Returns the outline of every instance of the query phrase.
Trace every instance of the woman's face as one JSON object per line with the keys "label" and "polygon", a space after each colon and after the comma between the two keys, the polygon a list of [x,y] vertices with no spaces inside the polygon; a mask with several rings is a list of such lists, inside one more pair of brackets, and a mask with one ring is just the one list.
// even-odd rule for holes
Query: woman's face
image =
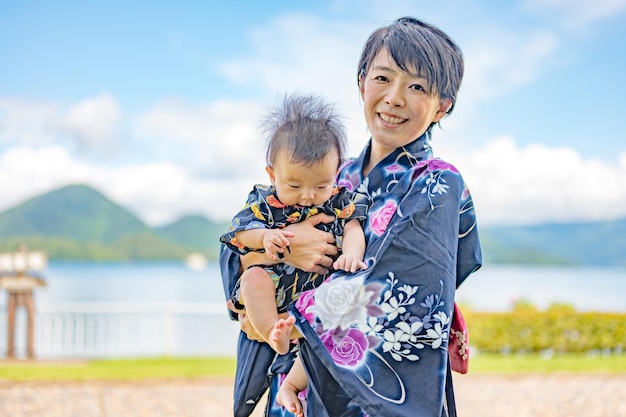
{"label": "woman's face", "polygon": [[387,50],[383,49],[376,56],[360,84],[361,95],[363,99],[366,122],[372,136],[372,157],[380,160],[397,148],[413,141],[422,135],[433,122],[438,122],[445,114],[452,102],[448,99],[441,99],[438,94],[428,91],[428,84],[426,79],[415,72],[407,73],[398,67]]}

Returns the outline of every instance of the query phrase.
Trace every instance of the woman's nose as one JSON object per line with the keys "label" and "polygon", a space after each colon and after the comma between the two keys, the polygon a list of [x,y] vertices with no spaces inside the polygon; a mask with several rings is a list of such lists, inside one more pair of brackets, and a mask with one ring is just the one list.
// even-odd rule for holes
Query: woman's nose
{"label": "woman's nose", "polygon": [[388,88],[385,97],[385,102],[391,106],[396,107],[400,107],[404,105],[404,93],[401,86],[397,84],[391,83]]}

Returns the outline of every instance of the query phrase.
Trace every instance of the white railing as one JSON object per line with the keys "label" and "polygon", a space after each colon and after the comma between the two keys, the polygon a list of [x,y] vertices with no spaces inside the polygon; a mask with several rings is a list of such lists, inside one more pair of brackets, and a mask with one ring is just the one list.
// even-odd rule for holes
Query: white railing
{"label": "white railing", "polygon": [[[92,303],[76,302],[72,303],[37,303],[35,318],[35,354],[38,359],[103,358],[157,356],[187,356],[234,355],[239,328],[237,324],[229,320],[223,303]],[[26,313],[19,308],[16,317],[15,353],[18,358],[26,356]],[[5,356],[7,351],[7,322],[6,307],[0,307],[0,357]]]}

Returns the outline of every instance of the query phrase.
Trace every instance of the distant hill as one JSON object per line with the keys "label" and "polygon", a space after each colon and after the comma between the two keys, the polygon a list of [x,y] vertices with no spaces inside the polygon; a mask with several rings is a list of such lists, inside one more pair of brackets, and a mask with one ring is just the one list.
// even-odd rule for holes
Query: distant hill
{"label": "distant hill", "polygon": [[33,248],[46,250],[51,259],[119,260],[140,259],[180,259],[188,251],[179,245],[163,238],[146,225],[131,212],[114,203],[93,188],[83,185],[70,185],[27,201],[5,212],[0,214],[0,250],[14,250],[19,244],[24,243]]}
{"label": "distant hill", "polygon": [[99,192],[85,185],[70,185],[27,201],[18,206],[0,214],[0,239],[12,236],[34,236],[64,238],[68,238],[81,242],[97,242],[105,244],[109,244],[128,234],[146,232],[150,229],[132,213],[112,202]]}
{"label": "distant hill", "polygon": [[154,228],[155,232],[161,236],[184,247],[193,248],[204,253],[214,253],[216,257],[219,252],[219,237],[228,227],[229,222],[216,223],[209,221],[206,217],[199,215],[187,215],[170,224]]}
{"label": "distant hill", "polygon": [[505,263],[521,263],[603,265],[626,266],[626,219],[606,222],[580,223],[550,224],[527,226],[489,227],[481,231],[481,237],[486,261]]}
{"label": "distant hill", "polygon": [[[135,214],[116,204],[94,189],[85,185],[70,185],[27,201],[0,214],[0,251],[14,250],[23,242],[33,249],[45,250],[51,259],[84,260],[158,260],[181,259],[193,252],[201,253],[210,259],[216,259],[219,251],[219,237],[229,225],[225,222],[213,222],[201,215],[187,215],[167,225],[151,228],[141,221]],[[626,266],[626,219],[610,222],[552,224],[529,226],[483,227],[479,228],[485,263],[597,265]]]}

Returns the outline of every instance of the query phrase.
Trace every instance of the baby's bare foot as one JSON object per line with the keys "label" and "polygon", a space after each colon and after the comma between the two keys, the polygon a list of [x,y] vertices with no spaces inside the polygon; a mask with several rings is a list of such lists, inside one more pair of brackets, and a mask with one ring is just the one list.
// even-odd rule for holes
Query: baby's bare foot
{"label": "baby's bare foot", "polygon": [[286,319],[279,319],[274,326],[269,335],[268,343],[277,353],[281,354],[285,354],[289,351],[290,339],[290,335],[293,328],[296,319],[292,316],[290,316]]}

